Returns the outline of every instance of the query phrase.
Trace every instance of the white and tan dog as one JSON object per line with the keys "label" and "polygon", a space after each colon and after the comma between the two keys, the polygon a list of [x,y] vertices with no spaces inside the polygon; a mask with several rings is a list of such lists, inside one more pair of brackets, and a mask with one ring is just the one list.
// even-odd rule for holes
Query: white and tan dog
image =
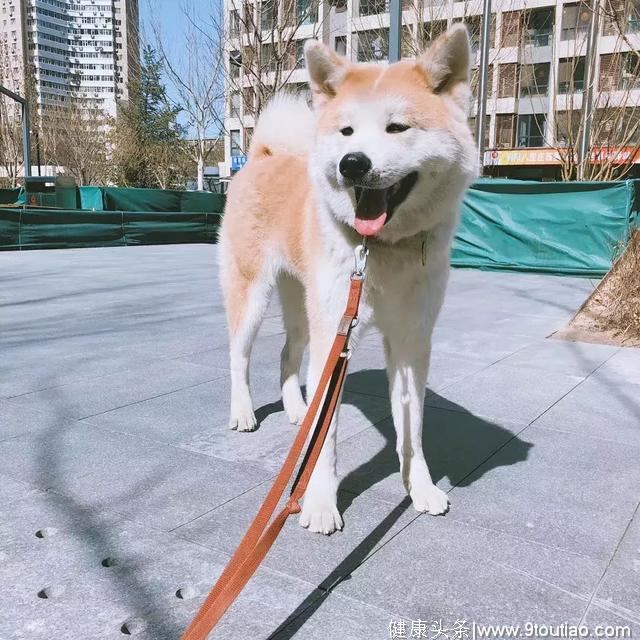
{"label": "white and tan dog", "polygon": [[[467,123],[470,49],[465,26],[457,25],[444,34],[420,58],[391,65],[353,64],[315,40],[307,43],[305,51],[313,98],[313,112],[299,99],[280,95],[266,107],[255,130],[248,161],[230,185],[220,239],[220,269],[229,326],[232,387],[230,427],[239,431],[252,431],[257,427],[249,386],[249,360],[251,348],[274,286],[280,290],[286,335],[281,362],[282,401],[290,422],[299,423],[306,411],[298,376],[304,349],[310,341],[310,364],[307,381],[307,397],[313,393],[344,309],[356,248],[363,236],[369,236],[370,255],[357,332],[374,325],[383,333],[392,408],[402,478],[416,509],[436,515],[448,510],[448,497],[433,484],[422,449],[423,406],[433,327],[442,303],[449,272],[450,247],[464,190],[476,174],[474,141]],[[300,523],[311,530],[328,534],[343,526],[337,507],[336,417],[307,490]]]}

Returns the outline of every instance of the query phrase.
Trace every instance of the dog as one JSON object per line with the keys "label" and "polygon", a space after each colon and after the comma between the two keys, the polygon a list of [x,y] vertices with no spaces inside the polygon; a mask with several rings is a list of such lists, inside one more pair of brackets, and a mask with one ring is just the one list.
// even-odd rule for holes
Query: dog
{"label": "dog", "polygon": [[[419,57],[388,65],[352,63],[316,40],[305,43],[305,58],[312,95],[312,108],[301,98],[279,94],[266,106],[257,123],[245,166],[235,175],[230,185],[220,233],[219,267],[229,329],[231,384],[230,428],[250,432],[257,426],[249,385],[249,363],[251,348],[274,287],[280,292],[286,340],[281,356],[281,382],[283,407],[291,423],[300,423],[307,409],[300,387],[299,371],[307,341],[311,352],[306,394],[313,395],[344,309],[356,248],[366,236],[370,252],[358,323],[352,335],[351,349],[366,328],[375,325],[382,334],[402,480],[417,511],[438,515],[448,511],[448,497],[432,481],[422,447],[423,407],[433,328],[442,304],[448,277],[451,245],[464,192],[477,173],[477,151],[467,120],[470,101],[470,47],[466,28],[459,23],[442,35]],[[313,532],[330,534],[344,525],[337,507],[336,436],[339,419],[335,417],[305,495],[299,523]]]}

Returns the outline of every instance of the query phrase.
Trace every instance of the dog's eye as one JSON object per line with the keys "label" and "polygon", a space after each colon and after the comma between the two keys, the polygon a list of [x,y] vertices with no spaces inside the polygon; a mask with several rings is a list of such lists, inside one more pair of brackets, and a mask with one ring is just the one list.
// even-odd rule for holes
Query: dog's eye
{"label": "dog's eye", "polygon": [[340,132],[343,136],[349,136],[353,134],[353,128],[349,126],[348,126],[341,129]]}
{"label": "dog's eye", "polygon": [[389,133],[398,133],[403,132],[410,128],[408,125],[399,123],[390,123],[386,128],[386,132]]}

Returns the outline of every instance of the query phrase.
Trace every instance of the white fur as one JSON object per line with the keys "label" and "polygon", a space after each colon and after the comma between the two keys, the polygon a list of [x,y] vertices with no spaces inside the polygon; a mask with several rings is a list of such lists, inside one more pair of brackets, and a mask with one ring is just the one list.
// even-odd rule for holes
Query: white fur
{"label": "white fur", "polygon": [[311,139],[308,133],[313,129],[314,121],[314,116],[303,97],[286,93],[275,94],[260,115],[253,135],[249,154],[251,158],[251,151],[262,146],[269,148],[271,154],[286,153],[296,155],[305,155],[310,151]]}
{"label": "white fur", "polygon": [[[307,298],[309,328],[304,316],[301,285],[282,271],[295,274],[295,266],[286,264],[282,255],[272,256],[250,298],[242,328],[231,347],[233,391],[231,427],[248,430],[256,427],[247,381],[249,349],[274,284],[279,287],[288,339],[282,354],[281,376],[284,407],[292,423],[300,421],[306,408],[299,391],[298,371],[305,343],[310,339],[310,363],[307,380],[308,399],[314,392],[343,311],[353,264],[353,250],[359,239],[354,230],[354,195],[337,170],[340,158],[348,152],[364,152],[372,159],[371,186],[387,187],[414,170],[420,175],[413,189],[378,236],[369,240],[370,254],[365,287],[359,315],[360,323],[353,333],[352,349],[366,327],[375,326],[383,333],[392,410],[402,480],[417,510],[435,515],[446,512],[449,499],[432,481],[422,447],[423,407],[431,348],[431,334],[443,301],[449,270],[450,249],[463,192],[476,174],[473,140],[465,125],[466,117],[461,99],[450,98],[452,117],[463,125],[455,130],[411,130],[391,136],[384,131],[390,118],[402,118],[404,106],[402,96],[349,103],[342,114],[344,125],[354,127],[353,136],[343,136],[338,132],[317,136],[310,150],[309,166],[322,238],[317,239],[319,269],[305,276],[315,298]],[[343,526],[337,507],[336,445],[338,420],[337,412],[306,492],[300,522],[312,531],[328,534]],[[252,146],[263,144],[292,153],[302,152],[313,140],[313,117],[302,100],[281,96],[267,107],[258,124]],[[322,52],[316,45],[308,48],[318,61],[319,72],[330,75],[332,62],[322,59]],[[222,235],[221,267],[228,260]]]}

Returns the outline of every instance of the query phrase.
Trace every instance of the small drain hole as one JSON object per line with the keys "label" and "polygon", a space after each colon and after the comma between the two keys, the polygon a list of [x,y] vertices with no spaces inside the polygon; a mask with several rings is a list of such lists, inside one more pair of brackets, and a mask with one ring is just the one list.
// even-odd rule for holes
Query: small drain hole
{"label": "small drain hole", "polygon": [[101,561],[101,565],[106,568],[110,568],[116,566],[117,563],[115,558],[110,557],[106,557]]}
{"label": "small drain hole", "polygon": [[45,528],[40,529],[35,532],[35,537],[39,539],[44,539],[50,537],[56,533],[56,529],[54,528],[45,527]]}
{"label": "small drain hole", "polygon": [[182,600],[187,600],[195,597],[196,593],[195,587],[190,586],[179,587],[175,593],[175,597]]}
{"label": "small drain hole", "polygon": [[124,635],[135,635],[145,630],[147,626],[146,622],[142,619],[135,618],[126,621],[122,624],[120,628],[120,632]]}
{"label": "small drain hole", "polygon": [[42,589],[37,593],[37,597],[41,599],[50,599],[55,598],[61,595],[64,591],[64,587],[58,586],[50,586]]}

